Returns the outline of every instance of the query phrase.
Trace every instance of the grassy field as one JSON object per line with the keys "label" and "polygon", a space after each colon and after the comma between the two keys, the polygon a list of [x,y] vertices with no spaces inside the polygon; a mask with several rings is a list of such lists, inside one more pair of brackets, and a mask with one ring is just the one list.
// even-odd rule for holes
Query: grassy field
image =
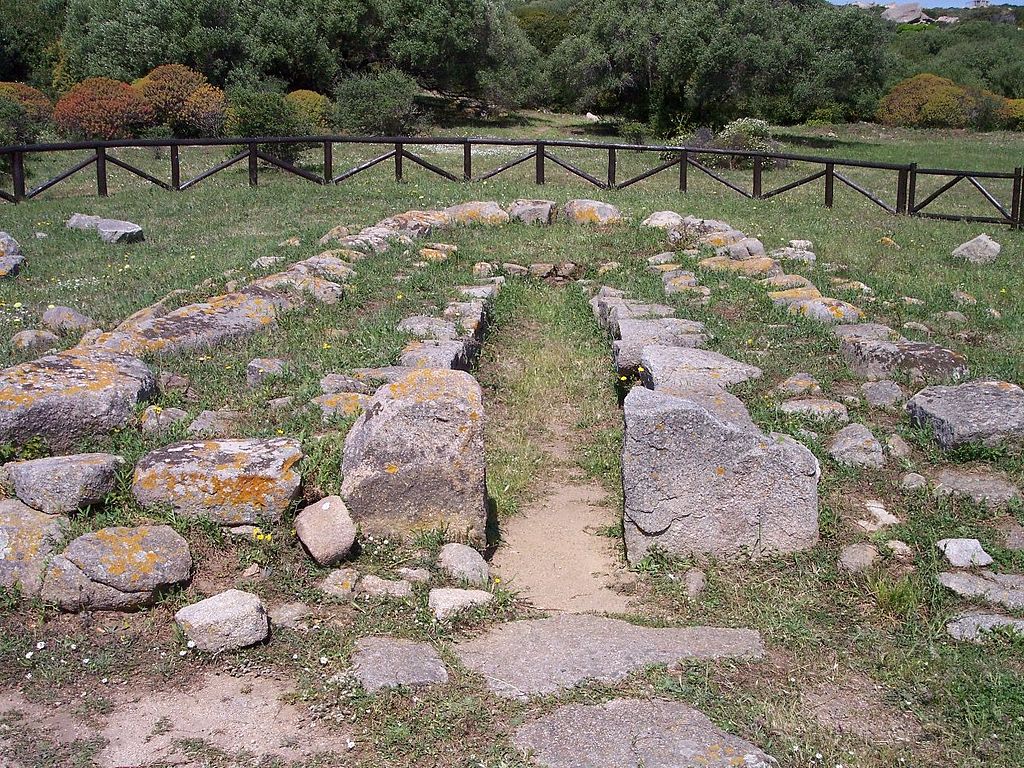
{"label": "grassy field", "polygon": [[[833,429],[779,416],[774,386],[796,370],[813,373],[831,398],[860,394],[827,330],[773,308],[759,285],[702,273],[713,294],[707,307],[672,297],[678,315],[706,322],[717,351],[760,366],[765,376],[737,390],[760,427],[793,434],[812,428],[819,438],[801,437],[821,461],[822,544],[810,553],[755,563],[704,563],[710,587],[698,601],[688,600],[678,577],[691,563],[651,557],[637,568],[639,601],[630,618],[650,624],[748,626],[762,631],[769,652],[763,661],[657,667],[615,686],[590,685],[525,705],[496,699],[444,649],[453,677],[450,685],[413,696],[396,693],[373,697],[330,681],[346,667],[356,638],[382,632],[444,644],[500,621],[531,614],[513,592],[498,584],[495,604],[446,627],[432,622],[421,587],[412,600],[351,604],[325,600],[315,587],[326,571],[313,565],[293,540],[290,519],[271,527],[271,541],[237,541],[205,526],[168,520],[188,536],[199,566],[193,585],[139,615],[64,616],[7,598],[0,603],[0,688],[18,691],[35,703],[74,700],[76,717],[102,716],[118,698],[105,681],[118,678],[130,687],[180,687],[209,669],[266,674],[295,683],[297,699],[327,725],[359,734],[345,764],[364,766],[521,766],[509,739],[517,724],[560,703],[656,693],[696,704],[722,726],[763,746],[787,768],[1024,765],[1024,647],[1007,639],[981,647],[955,644],[945,636],[945,622],[965,606],[937,584],[940,537],[977,536],[1004,572],[1024,571],[1024,553],[1007,549],[999,531],[1012,520],[1024,521],[1021,507],[996,515],[975,505],[899,489],[902,471],[984,461],[1024,483],[1024,457],[1011,451],[942,455],[898,413],[851,405],[851,418],[869,425],[878,436],[899,433],[913,445],[913,456],[879,471],[841,469],[823,449]],[[275,331],[217,350],[153,359],[153,368],[190,375],[196,393],[160,401],[190,410],[230,407],[247,412],[247,435],[301,437],[307,456],[302,469],[310,499],[337,490],[345,421],[326,424],[303,407],[271,415],[267,400],[291,394],[299,407],[314,396],[323,373],[392,363],[407,339],[394,326],[405,315],[438,311],[479,262],[576,262],[594,279],[599,265],[613,260],[623,265],[600,279],[639,298],[664,300],[660,280],[646,272],[646,257],[665,249],[660,233],[636,226],[646,214],[665,209],[724,219],[774,248],[795,237],[814,240],[819,266],[799,270],[826,291],[833,276],[861,280],[874,290],[872,297],[840,295],[862,306],[871,319],[900,328],[907,320],[928,324],[931,339],[967,354],[973,374],[1024,382],[1024,232],[888,215],[847,189],[830,211],[820,206],[821,187],[754,202],[702,181],[680,196],[669,174],[622,191],[597,191],[549,166],[547,186],[533,185],[530,164],[483,184],[448,183],[406,162],[406,182],[397,185],[384,166],[336,187],[318,187],[266,170],[253,190],[238,167],[183,193],[166,193],[119,174],[106,200],[90,196],[92,180],[84,175],[28,204],[0,207],[0,227],[20,239],[29,261],[19,278],[0,284],[0,353],[6,366],[27,358],[7,342],[16,331],[35,326],[48,305],[71,305],[107,326],[179,288],[178,304],[220,292],[228,279],[247,279],[257,256],[282,255],[293,261],[316,254],[318,237],[336,224],[368,225],[391,213],[477,199],[596,197],[619,205],[634,221],[620,228],[464,228],[438,236],[459,246],[457,259],[417,270],[398,249],[359,263],[352,289],[341,304],[286,314]],[[499,297],[477,375],[487,397],[489,490],[501,517],[515,514],[545,475],[547,425],[570,404],[575,459],[583,471],[620,495],[617,388],[608,342],[592,318],[582,290],[515,279]],[[787,131],[787,149],[847,157],[1004,170],[1021,163],[1024,137],[1007,135],[919,134],[857,127]],[[273,603],[301,600],[315,607],[316,625],[306,634],[278,630],[268,645],[214,659],[189,651],[173,630],[172,613],[181,605],[239,583]],[[881,499],[904,523],[874,537],[908,542],[916,556],[912,567],[888,558],[867,579],[843,575],[835,564],[842,545],[869,539],[856,526],[866,499]],[[26,721],[0,714],[0,744],[27,766],[90,766],[99,747],[88,739],[64,743]],[[367,542],[358,570],[391,577],[400,565],[432,565],[439,538],[404,542]],[[74,211],[132,219],[146,228],[145,243],[115,248],[62,225]],[[75,531],[155,517],[131,502],[129,472],[104,509],[76,517]],[[950,258],[952,248],[986,230],[1005,248],[996,267],[969,267]],[[131,428],[82,448],[114,450],[132,462],[182,433],[147,438]],[[584,130],[561,116],[530,115],[526,123],[487,131],[497,135],[551,137]],[[269,355],[293,361],[289,374],[253,391],[245,386],[245,363]],[[461,170],[461,153],[423,152],[430,161]],[[190,173],[224,155],[196,152],[184,156]],[[167,161],[140,151],[123,155],[151,169]],[[933,317],[955,308],[968,316],[963,326]],[[209,766],[238,764],[198,745]],[[953,290],[973,293],[977,305],[958,306]],[[497,151],[478,160],[496,166],[514,155]],[[781,184],[801,171],[788,168],[765,177]],[[620,157],[620,179],[642,162]],[[241,571],[255,562],[261,576],[240,582]],[[335,159],[336,169],[368,155],[353,153]],[[602,159],[591,154],[587,168],[600,175]],[[54,169],[42,162],[31,170],[38,177]]]}

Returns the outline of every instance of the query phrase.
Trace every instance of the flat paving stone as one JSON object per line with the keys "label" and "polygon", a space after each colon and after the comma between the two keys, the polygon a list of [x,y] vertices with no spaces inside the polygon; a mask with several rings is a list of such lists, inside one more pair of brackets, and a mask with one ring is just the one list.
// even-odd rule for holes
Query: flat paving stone
{"label": "flat paving stone", "polygon": [[704,714],[680,702],[657,700],[616,699],[603,704],[594,705],[574,704],[563,706],[520,727],[513,737],[514,746],[544,768],[691,768],[773,768],[778,764],[755,745],[719,729]]}
{"label": "flat paving stone", "polygon": [[995,633],[999,633],[1024,638],[1024,619],[1018,619],[1000,614],[982,611],[969,611],[960,614],[946,625],[947,633],[956,640],[977,643],[982,643]]}
{"label": "flat paving stone", "polygon": [[644,369],[643,377],[652,389],[669,392],[699,389],[710,385],[723,388],[757,378],[762,375],[761,369],[738,361],[713,351],[693,348],[658,346],[649,346],[643,349],[641,364]]}
{"label": "flat paving stone", "polygon": [[985,571],[974,572],[958,571],[939,573],[938,578],[940,583],[961,597],[977,598],[991,604],[1001,605],[1011,610],[1024,610],[1024,575],[996,573]]}
{"label": "flat paving stone", "polygon": [[966,469],[948,468],[940,470],[933,475],[936,496],[951,496],[969,499],[979,504],[983,504],[991,509],[1002,509],[1014,500],[1021,498],[1020,491],[1005,474],[982,468]]}
{"label": "flat paving stone", "polygon": [[353,674],[367,692],[374,693],[385,688],[408,687],[420,687],[447,683],[448,674],[443,661],[434,647],[428,643],[388,637],[363,637],[356,642],[353,657]]}
{"label": "flat paving stone", "polygon": [[456,644],[455,653],[465,667],[484,676],[488,688],[497,696],[524,700],[532,696],[551,694],[589,680],[613,684],[650,665],[669,664],[685,659],[760,658],[764,652],[760,634],[756,630],[707,627],[657,629],[638,626],[624,621],[588,615],[565,614],[550,618],[516,621],[500,625],[481,636]]}
{"label": "flat paving stone", "polygon": [[980,380],[956,386],[934,386],[923,389],[908,401],[906,408],[913,425],[932,428],[936,440],[944,449],[975,442],[994,447],[1003,443],[1024,441],[1024,389],[1010,382],[991,380]]}

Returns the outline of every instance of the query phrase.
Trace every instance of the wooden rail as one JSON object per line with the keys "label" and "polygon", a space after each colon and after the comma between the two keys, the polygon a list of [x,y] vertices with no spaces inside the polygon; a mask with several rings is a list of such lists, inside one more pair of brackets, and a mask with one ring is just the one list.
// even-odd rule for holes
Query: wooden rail
{"label": "wooden rail", "polygon": [[[108,195],[108,168],[111,164],[167,191],[183,191],[243,161],[247,163],[249,184],[257,187],[261,162],[315,184],[338,184],[382,163],[393,161],[395,181],[404,181],[405,161],[452,182],[484,181],[533,160],[535,183],[544,185],[549,162],[599,189],[624,189],[669,170],[678,169],[678,190],[687,192],[690,168],[748,199],[768,199],[822,180],[823,205],[833,208],[837,181],[891,214],[992,223],[1024,229],[1024,169],[1018,167],[1011,172],[992,172],[923,168],[913,164],[880,163],[791,154],[664,145],[641,145],[563,140],[530,140],[442,137],[384,137],[306,136],[199,139],[161,139],[57,143],[0,147],[0,155],[10,157],[12,190],[0,189],[0,200],[16,203],[32,199],[91,166],[95,166],[97,195]],[[25,161],[27,155],[86,150],[92,154],[57,175],[30,188],[26,182]],[[985,216],[944,213],[924,210],[965,181],[995,213]],[[181,179],[180,151],[189,147],[237,147],[240,151],[189,179]],[[166,182],[114,155],[113,150],[130,148],[168,148],[171,176]],[[323,170],[319,173],[302,168],[266,150],[284,144],[321,145],[323,152]],[[809,163],[822,169],[773,189],[764,189],[766,166],[777,161]],[[463,167],[461,176],[444,169],[407,149],[411,146],[438,146],[462,147]],[[527,153],[498,167],[474,174],[473,148],[482,146],[524,148]],[[368,145],[388,148],[384,152],[367,161],[336,174],[334,168],[335,145]],[[850,177],[848,169],[868,169],[895,173],[892,188],[893,197],[888,199],[865,188]],[[588,150],[607,154],[607,171],[602,179],[587,172],[554,151],[566,149]],[[710,168],[707,160],[715,155],[742,160],[751,164],[750,190]],[[655,155],[661,162],[631,178],[618,181],[620,152]],[[982,181],[1011,180],[1012,190],[1009,202],[998,199]],[[922,176],[949,179],[918,202],[917,187]]]}

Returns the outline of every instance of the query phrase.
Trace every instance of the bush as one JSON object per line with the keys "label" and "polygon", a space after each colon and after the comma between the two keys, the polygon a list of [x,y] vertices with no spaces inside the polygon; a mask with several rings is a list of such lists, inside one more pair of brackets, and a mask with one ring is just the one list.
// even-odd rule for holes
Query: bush
{"label": "bush", "polygon": [[155,123],[155,112],[138,90],[125,83],[107,78],[97,77],[86,79],[72,88],[66,95],[59,100],[54,110],[54,121],[59,131],[69,138],[109,140],[132,138],[137,136]]}
{"label": "bush", "polygon": [[922,74],[907,79],[894,86],[881,100],[877,114],[878,120],[884,124],[906,127],[931,127],[964,128],[976,125],[981,111],[978,99],[970,90],[947,79],[930,74]]}
{"label": "bush", "polygon": [[[230,135],[244,137],[273,136],[292,136],[301,134],[303,127],[301,119],[296,111],[282,94],[272,92],[250,91],[235,91],[231,97],[227,121],[227,130]],[[291,162],[296,161],[303,148],[300,144],[274,144],[272,145],[260,145],[260,150]]]}
{"label": "bush", "polygon": [[[7,93],[0,92],[0,146],[24,144],[31,144],[38,141],[38,122],[34,120],[22,103],[17,99]],[[6,175],[10,173],[10,155],[0,155],[0,172]]]}
{"label": "bush", "polygon": [[319,93],[309,90],[296,90],[287,94],[285,98],[297,113],[304,126],[304,132],[314,134],[325,134],[330,132],[333,106],[329,98]]}
{"label": "bush", "polygon": [[377,73],[352,76],[341,81],[336,91],[335,119],[339,129],[350,134],[399,136],[412,134],[415,130],[417,114],[414,100],[419,87],[411,77],[395,69],[388,69]]}
{"label": "bush", "polygon": [[223,93],[209,84],[202,73],[180,64],[168,64],[157,67],[134,84],[153,109],[157,123],[167,126],[172,136],[185,137],[214,136],[219,135],[223,127],[226,105]]}
{"label": "bush", "polygon": [[[706,127],[692,128],[683,123],[669,139],[667,143],[697,148],[728,149],[740,151],[759,152],[778,152],[781,146],[773,137],[770,125],[767,121],[754,118],[740,118],[729,123],[716,134]],[[701,162],[712,167],[742,168],[753,166],[750,158],[713,154],[706,154],[699,157]],[[775,159],[766,167],[782,168],[788,165],[787,161]],[[666,159],[676,153],[663,153]]]}
{"label": "bush", "polygon": [[19,102],[26,112],[29,119],[40,125],[44,124],[52,119],[53,106],[49,98],[37,89],[22,83],[14,82],[0,82],[0,95],[7,95]]}
{"label": "bush", "polygon": [[1024,99],[1011,99],[1006,102],[1003,112],[1003,119],[1006,127],[1012,130],[1024,130]]}

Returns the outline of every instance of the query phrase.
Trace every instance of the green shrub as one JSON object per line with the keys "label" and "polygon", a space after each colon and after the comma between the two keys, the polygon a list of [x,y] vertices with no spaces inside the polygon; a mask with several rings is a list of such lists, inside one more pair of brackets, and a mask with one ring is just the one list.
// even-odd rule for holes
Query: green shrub
{"label": "green shrub", "polygon": [[987,90],[967,88],[948,79],[931,74],[920,74],[896,84],[881,101],[877,115],[878,120],[885,124],[906,127],[941,128],[976,128],[986,130],[996,127],[1006,119],[1006,100]]}
{"label": "green shrub", "polygon": [[[272,92],[238,91],[231,95],[227,118],[227,130],[230,135],[244,137],[275,136],[293,136],[302,134],[303,128],[301,119],[296,111],[282,94]],[[261,151],[291,162],[296,161],[303,148],[300,144],[266,144],[259,147]]]}
{"label": "green shrub", "polygon": [[395,69],[388,69],[375,73],[352,76],[341,81],[336,91],[335,121],[341,131],[355,135],[387,135],[396,136],[412,134],[416,130],[417,114],[415,99],[418,89],[416,82],[409,76]]}
{"label": "green shrub", "polygon": [[[729,123],[716,134],[706,127],[692,128],[683,123],[669,139],[668,143],[674,145],[682,145],[695,148],[706,148],[756,152],[778,152],[781,146],[773,137],[770,125],[767,121],[755,118],[740,118]],[[736,168],[749,167],[753,164],[750,158],[716,154],[703,154],[699,156],[700,162],[713,167],[723,167]],[[779,168],[788,165],[787,161],[775,159],[769,162],[767,167]],[[674,153],[665,153],[666,158]]]}
{"label": "green shrub", "polygon": [[1003,112],[1004,121],[1007,128],[1014,130],[1024,130],[1024,98],[1007,100]]}
{"label": "green shrub", "polygon": [[333,106],[329,98],[319,93],[309,90],[298,90],[288,93],[285,97],[289,104],[294,108],[303,124],[305,133],[316,134],[325,134],[329,132],[331,123]]}
{"label": "green shrub", "polygon": [[[0,91],[0,146],[23,144],[31,144],[38,141],[38,133],[39,123],[33,119],[23,104],[15,97]],[[10,173],[10,155],[0,155],[0,173],[6,175]]]}
{"label": "green shrub", "polygon": [[155,123],[155,112],[139,91],[126,83],[106,78],[96,77],[87,79],[76,85],[63,97],[59,100],[54,110],[54,121],[59,131],[69,138],[109,140],[132,138],[141,134]]}

